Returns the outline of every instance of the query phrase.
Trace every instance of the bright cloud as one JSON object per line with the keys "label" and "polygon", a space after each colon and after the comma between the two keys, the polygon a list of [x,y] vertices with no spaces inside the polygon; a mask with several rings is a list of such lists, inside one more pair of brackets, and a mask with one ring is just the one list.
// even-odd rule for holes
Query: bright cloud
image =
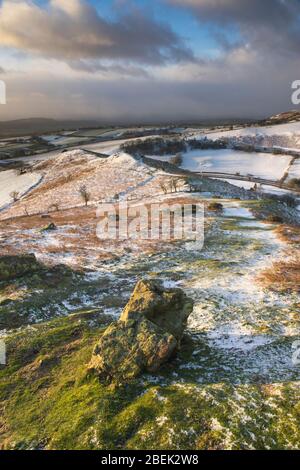
{"label": "bright cloud", "polygon": [[0,107],[0,119],[35,116],[99,118],[103,121],[136,122],[197,120],[222,117],[261,117],[291,109],[291,83],[300,78],[300,0],[158,0],[150,2],[136,0],[111,2],[86,0],[3,0],[0,4],[0,72],[7,85],[7,105]]}
{"label": "bright cloud", "polygon": [[100,59],[127,60],[147,64],[163,63],[169,61],[192,60],[192,53],[185,47],[183,42],[167,24],[155,21],[143,14],[139,10],[135,10],[113,22],[105,19],[99,15],[94,6],[83,0],[51,0],[47,6],[43,7],[31,1],[4,0],[0,9],[0,45],[10,47],[26,52],[67,61],[86,59]]}

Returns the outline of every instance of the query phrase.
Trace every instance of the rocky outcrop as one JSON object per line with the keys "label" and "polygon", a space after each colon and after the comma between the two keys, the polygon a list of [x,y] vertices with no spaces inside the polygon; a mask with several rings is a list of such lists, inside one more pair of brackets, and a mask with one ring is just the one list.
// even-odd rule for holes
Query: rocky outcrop
{"label": "rocky outcrop", "polygon": [[23,254],[25,255],[13,256],[0,256],[0,281],[7,281],[15,279],[24,275],[28,273],[34,273],[40,269],[40,264],[38,263],[34,254]]}
{"label": "rocky outcrop", "polygon": [[151,280],[138,282],[134,291],[119,320],[108,327],[95,348],[88,369],[96,371],[102,381],[115,382],[125,382],[139,375],[145,371],[154,373],[166,362],[171,358],[179,347],[188,318],[193,308],[193,301],[187,297],[181,289],[164,289],[160,282]]}

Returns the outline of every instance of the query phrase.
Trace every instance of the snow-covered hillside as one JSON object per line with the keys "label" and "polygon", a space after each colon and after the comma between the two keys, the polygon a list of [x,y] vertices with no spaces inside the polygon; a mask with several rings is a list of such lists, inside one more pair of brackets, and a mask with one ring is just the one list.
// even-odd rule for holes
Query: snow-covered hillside
{"label": "snow-covered hillside", "polygon": [[[121,198],[127,196],[142,197],[161,192],[159,185],[159,173],[154,177],[153,170],[131,156],[123,153],[118,153],[106,158],[102,158],[81,150],[73,150],[59,155],[51,159],[37,163],[34,167],[34,171],[43,175],[43,180],[39,186],[32,191],[25,201],[19,201],[4,214],[1,214],[1,218],[23,215],[25,206],[29,213],[48,211],[54,205],[58,205],[60,209],[84,205],[80,192],[80,188],[84,185],[89,193],[91,202],[95,203],[107,201],[113,201],[116,195]],[[20,190],[20,185],[23,180],[18,177],[13,177],[7,182],[5,195],[15,189]],[[37,178],[30,174],[26,177],[31,178],[26,188],[37,182]]]}
{"label": "snow-covered hillside", "polygon": [[39,182],[41,178],[38,173],[28,173],[19,175],[13,170],[6,171],[0,172],[0,210],[6,206],[12,201],[12,197],[10,196],[13,192],[17,192],[19,197],[20,197],[26,193]]}
{"label": "snow-covered hillside", "polygon": [[[281,124],[269,126],[257,127],[247,127],[238,129],[228,130],[221,130],[209,132],[209,137],[213,139],[229,138],[252,137],[258,138],[265,137],[274,137],[274,145],[276,145],[276,140],[283,137],[293,139],[298,142],[298,147],[295,147],[300,149],[300,122],[295,122],[293,123]],[[203,134],[198,133],[199,137],[203,138]]]}

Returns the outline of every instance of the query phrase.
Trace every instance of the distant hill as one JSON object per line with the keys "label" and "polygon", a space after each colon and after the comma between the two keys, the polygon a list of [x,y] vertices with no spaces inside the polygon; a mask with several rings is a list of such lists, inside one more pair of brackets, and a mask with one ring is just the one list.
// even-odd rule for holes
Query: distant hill
{"label": "distant hill", "polygon": [[300,111],[292,110],[292,111],[281,113],[277,115],[271,117],[266,120],[266,125],[282,124],[287,123],[296,122],[300,121]]}
{"label": "distant hill", "polygon": [[95,121],[73,120],[59,120],[43,118],[31,118],[29,119],[24,119],[9,121],[4,121],[0,122],[0,137],[9,137],[40,134],[40,133],[55,132],[66,130],[70,130],[77,129],[99,127],[99,123]]}

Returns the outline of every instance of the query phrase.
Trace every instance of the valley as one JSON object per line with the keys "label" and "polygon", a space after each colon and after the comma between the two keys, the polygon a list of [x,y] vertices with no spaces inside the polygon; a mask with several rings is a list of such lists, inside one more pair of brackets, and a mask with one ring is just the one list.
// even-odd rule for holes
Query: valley
{"label": "valley", "polygon": [[[119,128],[102,132],[95,143],[96,130],[73,131],[66,136],[58,135],[38,136],[57,148],[41,153],[4,159],[5,164],[20,164],[19,169],[4,169],[0,173],[0,235],[1,257],[35,255],[32,270],[17,277],[5,276],[0,282],[0,338],[7,346],[7,364],[0,367],[0,448],[5,449],[284,449],[299,448],[299,405],[300,365],[293,361],[294,346],[300,338],[299,257],[300,230],[299,187],[289,185],[290,180],[299,180],[300,125],[298,121],[293,123],[217,129],[146,129],[133,130]],[[125,384],[104,384],[86,370],[93,348],[108,326],[118,319],[140,279],[158,280],[167,288],[181,288],[195,303],[180,348],[175,356],[155,373],[144,373]],[[188,240],[134,239],[98,239],[96,229],[99,221],[96,211],[100,204],[110,204],[119,212],[119,204],[126,201],[131,211],[153,204],[200,204],[205,208],[204,244]],[[192,145],[222,145],[226,148],[190,148],[184,152],[163,153],[162,146],[186,146]],[[251,151],[236,150],[237,145],[251,145]],[[143,152],[145,144],[156,152]],[[172,160],[179,153],[182,160]]]}

